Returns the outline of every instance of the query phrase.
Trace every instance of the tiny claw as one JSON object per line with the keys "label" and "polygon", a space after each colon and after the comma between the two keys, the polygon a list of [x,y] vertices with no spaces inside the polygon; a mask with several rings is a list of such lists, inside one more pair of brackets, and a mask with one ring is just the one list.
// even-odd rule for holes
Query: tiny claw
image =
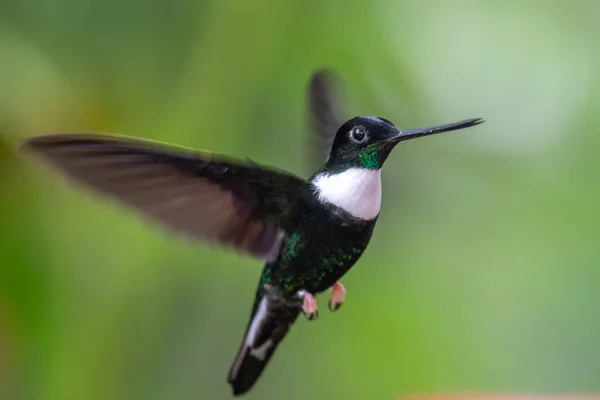
{"label": "tiny claw", "polygon": [[344,301],[345,297],[346,290],[340,282],[336,282],[332,287],[332,291],[331,296],[329,302],[329,308],[331,312],[337,311],[342,305]]}
{"label": "tiny claw", "polygon": [[335,303],[330,300],[329,300],[328,304],[331,312],[334,312],[340,309],[343,304],[344,303]]}
{"label": "tiny claw", "polygon": [[303,297],[303,305],[302,310],[304,314],[309,321],[316,320],[318,317],[318,309],[316,300],[313,295],[307,292],[302,292],[301,294]]}
{"label": "tiny claw", "polygon": [[319,314],[318,310],[310,313],[304,312],[303,313],[308,320],[311,321],[318,319]]}

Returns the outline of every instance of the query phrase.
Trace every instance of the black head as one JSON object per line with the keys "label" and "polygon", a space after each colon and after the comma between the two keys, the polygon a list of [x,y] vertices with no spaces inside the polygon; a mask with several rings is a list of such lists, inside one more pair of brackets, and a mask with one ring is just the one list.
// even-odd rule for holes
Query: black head
{"label": "black head", "polygon": [[378,117],[366,116],[368,117],[356,117],[343,124],[336,134],[326,166],[327,170],[343,170],[354,167],[376,170],[380,169],[394,147],[401,141],[474,126],[484,122],[482,119],[470,119],[450,124],[426,128],[406,130],[399,130],[388,120]]}

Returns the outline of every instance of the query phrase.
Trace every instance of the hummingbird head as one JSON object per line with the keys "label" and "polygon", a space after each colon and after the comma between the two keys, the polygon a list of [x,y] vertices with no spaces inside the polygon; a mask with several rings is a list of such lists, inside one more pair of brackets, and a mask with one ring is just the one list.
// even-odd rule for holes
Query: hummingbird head
{"label": "hummingbird head", "polygon": [[334,139],[329,157],[323,169],[311,179],[316,197],[321,203],[332,205],[343,210],[355,218],[362,220],[373,220],[378,216],[381,202],[381,167],[395,146],[402,141],[435,134],[469,127],[482,123],[483,119],[472,119],[434,127],[406,130],[399,130],[388,120],[377,117],[369,116],[365,117],[356,117],[343,124],[339,129]]}
{"label": "hummingbird head", "polygon": [[379,170],[395,146],[403,141],[444,132],[466,128],[482,123],[483,119],[471,119],[449,124],[432,127],[406,130],[398,130],[393,123],[383,118],[370,116],[354,117],[342,125],[337,131],[325,169],[330,172],[339,172],[351,168],[361,168],[371,170]]}

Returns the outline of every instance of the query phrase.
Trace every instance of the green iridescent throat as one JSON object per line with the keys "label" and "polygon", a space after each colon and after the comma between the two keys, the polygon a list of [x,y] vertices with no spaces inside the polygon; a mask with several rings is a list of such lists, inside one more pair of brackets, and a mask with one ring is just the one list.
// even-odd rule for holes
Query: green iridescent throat
{"label": "green iridescent throat", "polygon": [[381,168],[381,163],[378,156],[378,150],[371,148],[366,148],[358,152],[360,153],[358,155],[360,161],[360,165],[364,168],[372,170],[376,170]]}

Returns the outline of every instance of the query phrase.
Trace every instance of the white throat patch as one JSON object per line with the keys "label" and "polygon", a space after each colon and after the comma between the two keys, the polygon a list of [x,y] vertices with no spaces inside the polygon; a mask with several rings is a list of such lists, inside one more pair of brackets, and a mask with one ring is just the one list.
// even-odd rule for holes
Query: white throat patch
{"label": "white throat patch", "polygon": [[381,204],[381,170],[371,170],[363,168],[351,168],[343,172],[336,174],[331,174],[323,173],[319,174],[312,180],[318,200],[322,202],[327,202],[339,207],[359,219],[368,220],[374,219],[379,213]]}

